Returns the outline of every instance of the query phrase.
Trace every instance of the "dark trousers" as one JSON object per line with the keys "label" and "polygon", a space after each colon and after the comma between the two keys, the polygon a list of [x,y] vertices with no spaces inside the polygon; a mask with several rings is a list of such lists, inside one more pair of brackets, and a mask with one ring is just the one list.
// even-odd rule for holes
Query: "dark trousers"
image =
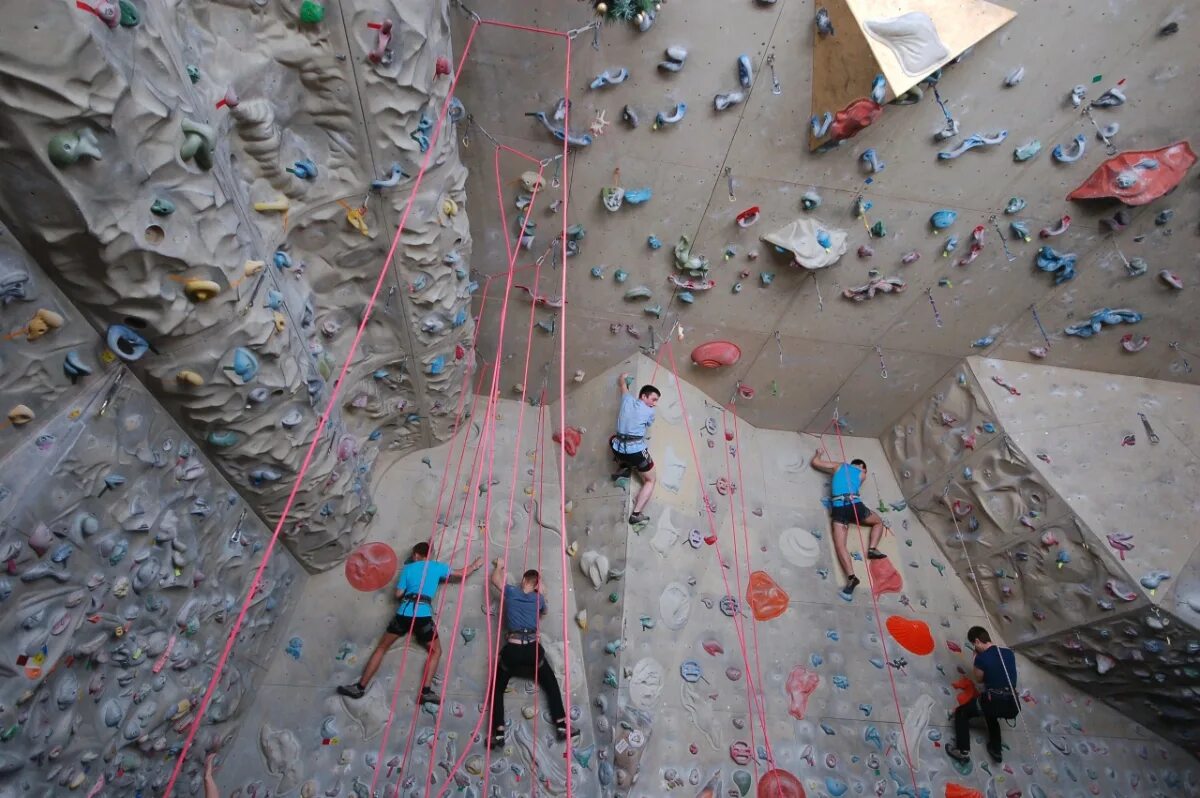
{"label": "dark trousers", "polygon": [[505,726],[504,693],[511,678],[535,679],[543,691],[553,719],[557,723],[565,721],[566,716],[558,682],[551,666],[540,643],[519,644],[507,643],[500,650],[493,688],[493,707],[492,726],[495,731]]}
{"label": "dark trousers", "polygon": [[955,747],[964,752],[970,752],[970,739],[969,724],[972,719],[978,717],[984,718],[988,734],[987,750],[997,753],[1001,751],[1001,742],[1000,718],[1014,718],[1018,712],[1016,702],[1010,698],[993,698],[983,695],[959,706],[954,713]]}

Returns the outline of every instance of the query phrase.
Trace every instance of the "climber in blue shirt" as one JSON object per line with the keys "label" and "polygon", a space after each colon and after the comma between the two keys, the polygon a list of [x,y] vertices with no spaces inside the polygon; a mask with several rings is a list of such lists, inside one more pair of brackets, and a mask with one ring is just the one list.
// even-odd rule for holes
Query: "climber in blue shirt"
{"label": "climber in blue shirt", "polygon": [[976,717],[984,717],[988,734],[987,750],[994,763],[1002,763],[1002,740],[998,719],[1014,720],[1019,712],[1019,705],[1016,693],[1017,675],[1015,656],[1011,649],[996,646],[991,640],[988,631],[979,625],[968,629],[967,638],[976,653],[973,671],[974,681],[982,685],[982,690],[971,700],[958,706],[954,714],[955,746],[946,748],[946,753],[955,760],[964,763],[970,762],[970,741],[969,722]]}
{"label": "climber in blue shirt", "polygon": [[831,515],[834,547],[838,562],[848,581],[838,596],[850,602],[854,589],[861,583],[854,572],[852,560],[847,549],[847,538],[849,525],[870,527],[868,550],[865,555],[870,559],[882,559],[887,556],[878,550],[885,526],[883,520],[861,502],[860,490],[867,472],[866,462],[857,458],[848,463],[839,463],[821,458],[822,450],[816,450],[811,462],[813,468],[832,475],[831,488]]}
{"label": "climber in blue shirt", "polygon": [[631,525],[645,524],[649,519],[643,512],[653,493],[656,481],[654,465],[648,450],[647,436],[649,428],[655,419],[655,408],[661,395],[659,390],[652,385],[643,385],[636,399],[631,395],[627,379],[630,375],[623,373],[618,378],[620,405],[615,434],[610,439],[610,445],[618,466],[618,471],[613,474],[613,479],[629,478],[635,468],[643,483],[636,497],[631,515],[628,520]]}

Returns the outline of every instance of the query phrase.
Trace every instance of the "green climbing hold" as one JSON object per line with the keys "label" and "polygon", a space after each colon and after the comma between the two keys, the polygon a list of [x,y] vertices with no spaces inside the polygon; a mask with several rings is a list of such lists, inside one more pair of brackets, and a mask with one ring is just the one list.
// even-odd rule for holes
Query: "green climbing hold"
{"label": "green climbing hold", "polygon": [[887,233],[886,226],[884,222],[881,220],[872,225],[869,232],[872,237],[879,238],[886,237]]}
{"label": "green climbing hold", "polygon": [[741,796],[746,796],[750,789],[752,782],[752,778],[750,773],[744,770],[736,770],[732,775],[732,779]]}
{"label": "green climbing hold", "polygon": [[199,82],[201,75],[199,68],[191,63],[186,66],[186,72],[188,77],[192,84],[195,84]]}
{"label": "green climbing hold", "polygon": [[169,200],[159,198],[154,200],[150,209],[151,213],[157,216],[168,216],[176,211],[176,206]]}
{"label": "green climbing hold", "polygon": [[129,28],[136,27],[140,22],[140,15],[137,9],[130,0],[119,0],[119,22],[120,26]]}
{"label": "green climbing hold", "polygon": [[324,18],[326,11],[325,7],[319,3],[312,0],[303,0],[300,9],[300,20],[303,24],[307,24],[311,25],[320,23]]}
{"label": "green climbing hold", "polygon": [[614,592],[609,595],[608,599],[610,603],[617,603],[620,599],[619,593]]}

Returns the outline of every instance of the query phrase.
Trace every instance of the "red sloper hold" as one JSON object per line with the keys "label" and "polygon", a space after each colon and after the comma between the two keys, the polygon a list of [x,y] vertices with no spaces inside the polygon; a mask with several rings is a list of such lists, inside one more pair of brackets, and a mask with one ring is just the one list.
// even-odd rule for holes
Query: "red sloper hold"
{"label": "red sloper hold", "polygon": [[346,579],[357,591],[370,592],[377,590],[391,583],[397,572],[398,566],[398,558],[395,552],[388,544],[381,542],[372,542],[359,547],[347,558],[344,568]]}
{"label": "red sloper hold", "polygon": [[582,442],[582,432],[577,428],[568,425],[565,431],[565,436],[562,432],[556,431],[552,436],[554,443],[562,443],[567,455],[572,457],[575,456]]}
{"label": "red sloper hold", "polygon": [[760,778],[757,790],[757,798],[806,798],[806,793],[799,779],[787,771],[779,769],[770,769]]}
{"label": "red sloper hold", "polygon": [[789,595],[764,571],[755,571],[750,574],[747,590],[747,602],[750,606],[756,621],[767,621],[778,617],[785,613],[788,607]]}
{"label": "red sloper hold", "polygon": [[[1112,198],[1131,206],[1144,205],[1166,194],[1177,186],[1197,159],[1188,142],[1180,141],[1157,150],[1133,151],[1121,153],[1105,161],[1078,187],[1066,196],[1068,200]],[[1153,168],[1146,168],[1151,159],[1159,164]]]}
{"label": "red sloper hold", "polygon": [[691,352],[691,359],[696,365],[706,368],[715,368],[732,365],[738,362],[742,354],[740,348],[734,343],[727,341],[709,341],[698,346]]}
{"label": "red sloper hold", "polygon": [[903,589],[903,583],[902,578],[887,558],[868,560],[867,566],[871,577],[872,591],[876,598],[886,593],[900,593]]}
{"label": "red sloper hold", "polygon": [[851,138],[869,126],[881,116],[883,109],[881,105],[868,98],[860,98],[853,101],[845,108],[837,112],[828,132],[829,140],[835,142]]}

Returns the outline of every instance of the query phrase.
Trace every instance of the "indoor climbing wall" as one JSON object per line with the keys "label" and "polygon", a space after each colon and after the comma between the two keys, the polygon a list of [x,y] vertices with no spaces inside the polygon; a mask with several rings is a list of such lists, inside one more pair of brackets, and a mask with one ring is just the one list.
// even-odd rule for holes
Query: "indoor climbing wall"
{"label": "indoor climbing wall", "polygon": [[[1196,70],[1194,22],[1180,0],[1051,5],[1030,0],[996,0],[1012,19],[997,27],[979,24],[980,2],[680,0],[664,3],[648,25],[611,21],[575,36],[571,48],[570,131],[579,140],[569,162],[569,224],[584,231],[569,262],[570,327],[566,345],[571,368],[596,374],[659,339],[678,322],[701,338],[727,339],[743,353],[732,369],[691,372],[690,380],[724,402],[741,382],[758,392],[746,417],[762,427],[819,431],[836,408],[857,435],[876,436],[971,354],[1184,382],[1200,380],[1200,326],[1187,308],[1197,280],[1198,174],[1184,148],[1156,152],[1193,136],[1200,100],[1183,87]],[[486,274],[501,272],[505,262],[486,134],[543,158],[558,153],[561,144],[532,113],[553,114],[564,91],[565,43],[552,37],[490,27],[480,29],[465,71],[459,93],[473,115],[466,158],[479,267]],[[826,152],[809,152],[810,119],[841,111],[830,93],[844,86],[861,100],[870,96],[875,71],[865,23],[895,43],[896,27],[875,24],[912,9],[930,12],[953,62],[902,93],[885,86],[881,115],[870,126]],[[568,32],[597,19],[590,2],[495,0],[474,11],[501,21]],[[1161,189],[1182,180],[1172,193],[1115,200],[1066,198],[1110,158],[1135,152],[1107,174],[1109,184],[1123,173],[1150,175]],[[1085,339],[1077,328],[1101,309],[1124,310],[1119,327]],[[535,357],[550,358],[559,344],[549,337],[535,342]],[[559,219],[547,210],[534,214],[536,224],[556,231]],[[829,49],[857,73],[826,70]],[[826,35],[814,19],[820,7],[835,16]],[[508,363],[504,384],[519,381],[519,363]],[[460,42],[472,20],[455,10]],[[488,348],[497,333],[487,325],[480,346]],[[608,2],[612,14],[640,3]]]}
{"label": "indoor climbing wall", "polygon": [[[649,443],[660,479],[645,528],[632,529],[620,521],[629,509],[625,491],[610,482],[605,415],[615,416],[617,368],[603,374],[576,392],[573,416],[590,421],[579,456],[569,461],[568,494],[573,500],[572,525],[594,557],[574,573],[578,606],[589,611],[583,637],[589,682],[593,687],[597,744],[612,746],[615,769],[606,795],[687,795],[939,795],[952,783],[991,795],[1174,794],[1200,788],[1200,770],[1184,752],[1090,698],[1025,657],[1018,658],[1023,715],[1005,734],[1004,765],[989,764],[977,729],[974,766],[960,769],[941,750],[952,734],[947,719],[970,664],[966,631],[971,624],[991,624],[970,583],[959,577],[937,538],[901,500],[902,490],[878,441],[838,436],[831,423],[822,436],[757,430],[673,374],[666,354],[659,365],[644,357],[625,365],[637,386],[651,382],[663,391]],[[829,479],[809,466],[818,445],[836,459],[862,457],[871,469],[863,499],[893,527],[880,546],[888,558],[872,562],[869,580],[854,529],[849,543],[862,584],[849,603],[841,597],[824,498]],[[598,573],[591,570],[597,555],[606,559]]]}
{"label": "indoor climbing wall", "polygon": [[1200,651],[1200,594],[1196,589],[1194,539],[1185,534],[1195,510],[1191,487],[1200,473],[1193,432],[1200,403],[1195,387],[1134,378],[974,358],[903,418],[883,443],[900,477],[901,493],[935,533],[947,560],[960,575],[977,587],[993,620],[1018,650],[1072,683],[1194,752],[1197,748],[1196,656]]}
{"label": "indoor climbing wall", "polygon": [[[197,6],[102,0],[97,3],[17,3],[0,38],[5,123],[0,150],[7,178],[0,194],[0,217],[76,308],[78,317],[102,332],[103,344],[78,353],[86,367],[122,359],[264,518],[277,522],[373,292],[379,296],[283,531],[286,544],[308,569],[328,568],[342,561],[374,513],[369,473],[380,452],[402,453],[449,436],[448,422],[470,355],[469,231],[463,206],[465,171],[458,160],[449,104],[451,43],[444,8],[410,0],[379,5],[219,2]],[[401,218],[405,227],[387,277],[376,283]],[[37,384],[25,384],[20,401],[37,404]],[[5,320],[14,329],[29,319]]]}
{"label": "indoor climbing wall", "polygon": [[393,548],[403,559],[418,540],[431,540],[437,557],[457,568],[478,557],[487,565],[462,584],[443,584],[434,606],[444,653],[434,688],[442,698],[441,707],[415,704],[424,651],[399,640],[362,700],[337,695],[334,686],[354,682],[396,608],[392,581],[376,592],[356,592],[340,569],[310,577],[287,630],[288,650],[276,654],[255,701],[256,722],[245,724],[217,772],[221,789],[250,795],[387,795],[398,784],[400,796],[475,795],[526,796],[535,784],[539,795],[566,795],[566,767],[571,767],[571,795],[598,796],[598,768],[603,765],[592,723],[579,629],[570,623],[571,718],[582,734],[564,762],[565,743],[556,741],[543,695],[528,681],[513,679],[505,701],[509,728],[505,745],[490,751],[484,745],[489,720],[481,715],[494,662],[497,592],[485,589],[494,559],[504,561],[513,584],[528,567],[541,569],[549,608],[541,623],[541,642],[561,684],[565,675],[564,619],[576,615],[573,593],[563,594],[556,459],[549,426],[537,424],[538,410],[505,400],[499,404],[494,432],[475,420],[451,443],[400,459],[379,477],[379,517],[390,520],[373,538]]}
{"label": "indoor climbing wall", "polygon": [[[66,307],[68,323],[41,343],[40,365],[21,366],[30,353],[6,350],[6,372],[42,381],[37,417],[20,426],[20,439],[5,429],[6,454],[0,462],[0,542],[8,570],[1,580],[4,680],[0,693],[0,791],[13,795],[146,795],[161,792],[218,659],[269,534],[244,501],[147,392],[119,366],[100,369],[74,387],[59,380],[64,346],[96,347],[89,329]],[[304,573],[285,555],[272,560],[255,595],[196,744],[203,750],[219,747],[233,733],[260,678],[262,662],[277,644]],[[27,299],[46,308],[60,300],[31,265]],[[199,794],[199,769],[187,766],[179,783],[182,794]]]}

